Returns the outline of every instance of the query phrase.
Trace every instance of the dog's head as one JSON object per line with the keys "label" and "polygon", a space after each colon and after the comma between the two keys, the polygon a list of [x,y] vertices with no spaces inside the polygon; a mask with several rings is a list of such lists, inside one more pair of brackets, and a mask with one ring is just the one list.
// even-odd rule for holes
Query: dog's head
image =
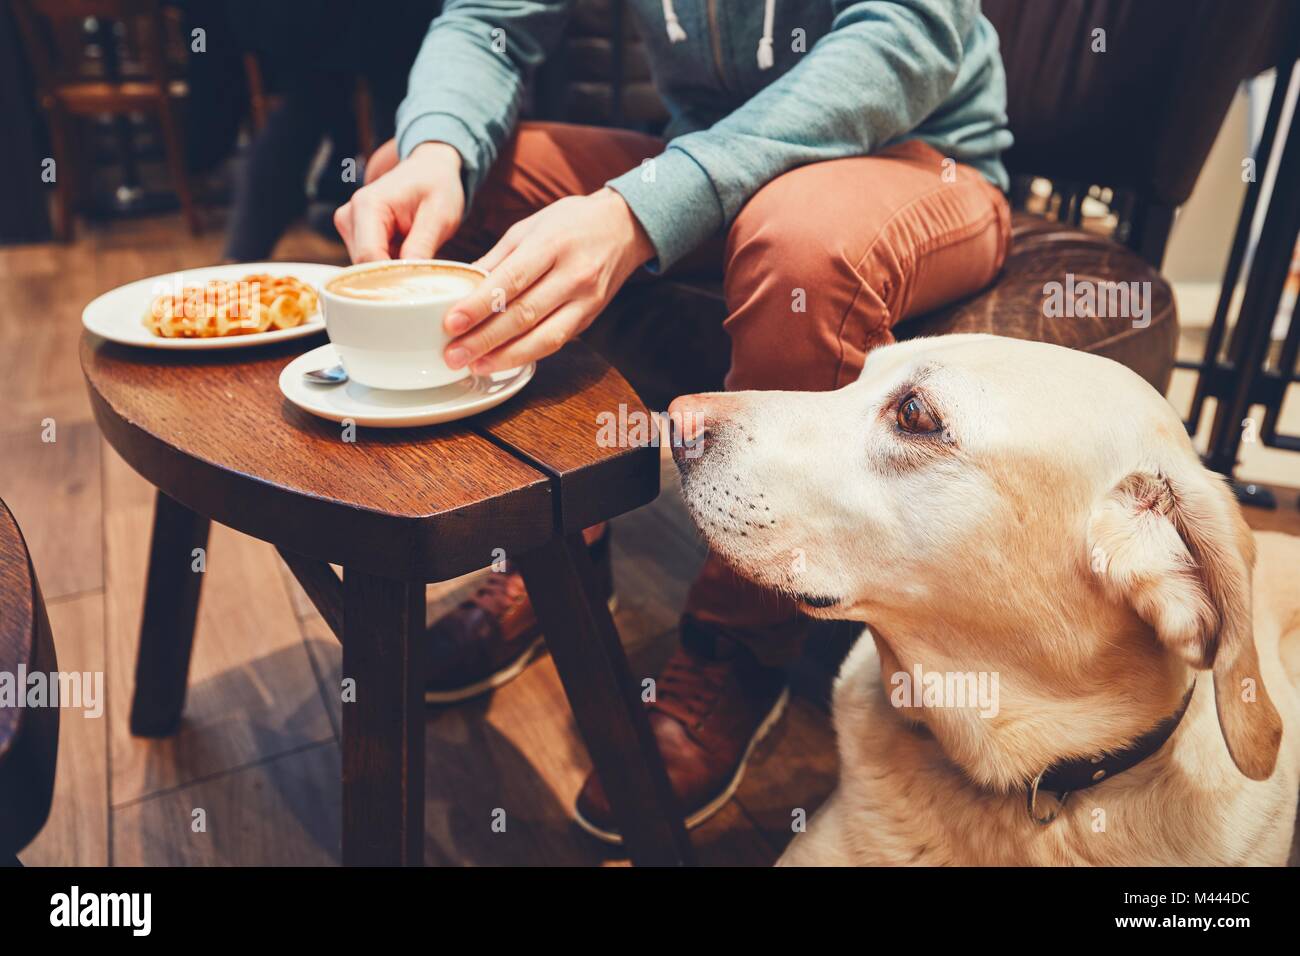
{"label": "dog's head", "polygon": [[1282,727],[1260,677],[1251,624],[1253,541],[1228,488],[1200,465],[1178,416],[1155,390],[1118,363],[1070,349],[980,334],[909,341],[874,351],[856,384],[830,393],[740,392],[680,397],[669,410],[686,440],[674,450],[691,514],[712,547],[744,576],[794,597],[809,615],[865,621],[886,635],[893,649],[921,640],[931,657],[1019,674],[1028,683],[1077,692],[1080,681],[1124,682],[1124,670],[1165,676],[1179,663],[1213,671],[1220,725],[1232,758],[1245,776],[1260,780],[1272,774]]}

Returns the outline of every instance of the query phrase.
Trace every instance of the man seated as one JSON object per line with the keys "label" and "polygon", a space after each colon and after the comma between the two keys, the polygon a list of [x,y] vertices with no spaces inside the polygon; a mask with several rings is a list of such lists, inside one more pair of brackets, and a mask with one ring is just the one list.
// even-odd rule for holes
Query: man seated
{"label": "man seated", "polygon": [[[1011,225],[1000,153],[1012,143],[1005,116],[1005,82],[996,33],[973,0],[629,0],[671,121],[662,138],[616,129],[518,121],[528,74],[558,45],[570,4],[567,0],[450,0],[428,31],[397,117],[397,136],[371,157],[366,184],[335,217],[354,261],[439,256],[477,260],[490,277],[447,315],[447,363],[479,373],[513,367],[551,354],[586,329],[632,274],[709,269],[723,276],[731,350],[727,389],[834,389],[855,380],[870,349],[891,341],[894,323],[975,292],[995,277],[1006,255]],[[718,810],[733,793],[755,740],[778,720],[786,699],[787,667],[799,653],[806,625],[790,603],[741,579],[712,554],[690,590],[680,625],[681,644],[658,679],[649,718],[680,803],[693,827]],[[447,703],[489,690],[521,671],[538,647],[537,625],[521,578],[508,569],[434,627],[429,700]],[[598,778],[591,778],[578,797],[577,821],[599,838],[618,842],[617,826]],[[585,533],[594,558],[608,582],[608,532],[601,526]]]}

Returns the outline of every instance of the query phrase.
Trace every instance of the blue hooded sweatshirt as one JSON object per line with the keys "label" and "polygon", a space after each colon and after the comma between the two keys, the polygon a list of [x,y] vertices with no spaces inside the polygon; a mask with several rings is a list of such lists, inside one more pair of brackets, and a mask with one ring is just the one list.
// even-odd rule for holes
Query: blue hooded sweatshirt
{"label": "blue hooded sweatshirt", "polygon": [[[1007,177],[999,156],[1012,142],[1005,115],[1005,79],[995,30],[971,0],[628,0],[670,117],[663,154],[607,183],[622,195],[656,248],[651,270],[667,268],[728,224],[761,187],[786,171],[810,163],[868,154],[903,140],[921,139],[1006,189]],[[430,27],[411,72],[408,93],[397,114],[397,140],[401,158],[426,141],[446,142],[460,152],[468,204],[515,127],[527,77],[559,43],[572,0],[450,0]]]}

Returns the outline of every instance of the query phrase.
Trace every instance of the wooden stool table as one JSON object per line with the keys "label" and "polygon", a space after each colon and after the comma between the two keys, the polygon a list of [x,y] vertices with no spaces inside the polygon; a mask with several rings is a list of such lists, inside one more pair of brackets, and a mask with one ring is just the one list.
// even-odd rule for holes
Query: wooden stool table
{"label": "wooden stool table", "polygon": [[[39,832],[49,815],[53,795],[60,717],[58,706],[26,707],[0,707],[0,866],[17,865],[16,854]],[[39,586],[21,531],[4,502],[0,500],[0,670],[16,680],[20,669],[28,674],[57,672],[57,661],[49,621]],[[19,685],[15,690],[21,694],[27,689]]]}
{"label": "wooden stool table", "polygon": [[[653,447],[602,447],[596,441],[599,413],[649,414],[628,383],[590,349],[578,342],[541,363],[533,382],[502,407],[462,422],[402,431],[358,428],[349,442],[343,426],[307,415],[282,397],[276,380],[292,357],[320,343],[316,338],[254,349],[177,351],[131,349],[85,334],[80,356],[97,423],[116,452],[158,489],[130,726],[141,736],[172,735],[181,716],[202,574],[192,571],[194,549],[204,547],[211,519],[274,544],[342,645],[343,678],[355,681],[355,701],[344,703],[342,727],[343,863],[420,865],[424,854],[424,585],[488,566],[503,552],[521,569],[581,734],[620,821],[630,859],[641,864],[689,863],[690,846],[614,624],[596,587],[581,530],[651,501],[658,494],[658,454]],[[344,568],[341,582],[329,564]]]}

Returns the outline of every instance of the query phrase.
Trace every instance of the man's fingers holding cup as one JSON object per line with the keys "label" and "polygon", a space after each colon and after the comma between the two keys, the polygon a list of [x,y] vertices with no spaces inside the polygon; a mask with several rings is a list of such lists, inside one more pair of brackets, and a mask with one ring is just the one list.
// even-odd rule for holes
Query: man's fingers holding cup
{"label": "man's fingers holding cup", "polygon": [[494,313],[504,312],[509,304],[521,295],[539,278],[549,270],[554,261],[554,253],[539,244],[525,246],[516,250],[494,268],[489,269],[488,275],[471,294],[452,306],[444,320],[445,331],[454,336],[461,335],[473,329]]}
{"label": "man's fingers holding cup", "polygon": [[521,366],[531,361],[539,360],[558,351],[582,330],[586,309],[581,303],[571,302],[556,310],[524,334],[510,341],[474,362],[471,367],[473,374],[480,375]]}
{"label": "man's fingers holding cup", "polygon": [[505,310],[491,317],[466,334],[450,343],[444,353],[450,367],[459,368],[468,365],[528,332],[538,325],[549,321],[550,314],[565,301],[565,284],[553,271],[533,285],[526,293],[511,301]]}

